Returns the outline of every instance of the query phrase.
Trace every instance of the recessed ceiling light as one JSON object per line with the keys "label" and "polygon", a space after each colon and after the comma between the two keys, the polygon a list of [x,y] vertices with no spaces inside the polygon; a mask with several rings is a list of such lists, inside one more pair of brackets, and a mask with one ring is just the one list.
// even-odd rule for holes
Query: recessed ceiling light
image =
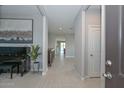
{"label": "recessed ceiling light", "polygon": [[59,30],[62,31],[64,29],[61,27],[59,27]]}

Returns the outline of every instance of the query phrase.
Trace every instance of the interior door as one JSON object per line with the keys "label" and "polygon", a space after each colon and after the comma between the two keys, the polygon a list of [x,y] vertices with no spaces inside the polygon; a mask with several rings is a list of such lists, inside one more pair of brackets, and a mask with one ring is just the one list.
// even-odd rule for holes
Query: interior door
{"label": "interior door", "polygon": [[88,76],[91,77],[100,77],[100,25],[89,25],[88,28]]}
{"label": "interior door", "polygon": [[105,80],[105,87],[109,88],[116,87],[116,88],[119,87],[124,87],[124,6],[112,6],[108,5],[110,6],[106,6],[106,10],[105,14],[106,16],[105,15],[106,20],[105,25],[106,23],[106,67],[105,65],[106,69],[106,73],[104,74]]}

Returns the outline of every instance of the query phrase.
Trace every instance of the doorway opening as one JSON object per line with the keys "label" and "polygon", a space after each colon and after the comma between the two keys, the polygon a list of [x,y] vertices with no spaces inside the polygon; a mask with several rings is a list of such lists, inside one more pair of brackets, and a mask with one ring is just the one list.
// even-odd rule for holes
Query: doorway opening
{"label": "doorway opening", "polygon": [[65,56],[66,52],[66,42],[64,41],[57,41],[56,52],[56,54],[61,56]]}
{"label": "doorway opening", "polygon": [[60,42],[60,54],[64,54],[65,56],[65,42]]}

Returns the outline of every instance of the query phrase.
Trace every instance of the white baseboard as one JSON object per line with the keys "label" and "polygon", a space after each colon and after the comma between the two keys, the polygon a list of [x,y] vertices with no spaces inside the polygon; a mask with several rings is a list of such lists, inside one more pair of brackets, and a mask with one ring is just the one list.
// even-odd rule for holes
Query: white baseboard
{"label": "white baseboard", "polygon": [[79,76],[79,77],[81,80],[85,80],[86,78],[82,76],[81,75],[78,70],[76,64],[75,67],[74,65],[75,69],[77,72]]}
{"label": "white baseboard", "polygon": [[81,80],[85,80],[85,77],[81,77]]}
{"label": "white baseboard", "polygon": [[66,58],[74,58],[76,56],[66,56]]}
{"label": "white baseboard", "polygon": [[[31,72],[35,71],[32,69],[34,68],[30,69]],[[38,70],[41,72],[44,70],[40,69]]]}
{"label": "white baseboard", "polygon": [[42,76],[46,75],[46,72],[42,72]]}
{"label": "white baseboard", "polygon": [[40,69],[38,70],[42,72],[44,70]]}
{"label": "white baseboard", "polygon": [[42,70],[42,76],[46,75],[48,70],[48,69],[45,71]]}
{"label": "white baseboard", "polygon": [[91,77],[87,76],[84,76],[86,77],[81,77],[81,80],[85,80]]}
{"label": "white baseboard", "polygon": [[[42,72],[42,76],[46,75],[48,70],[48,69],[45,71],[42,70],[44,69],[39,69],[40,72]],[[33,69],[31,69],[30,72],[33,72]]]}

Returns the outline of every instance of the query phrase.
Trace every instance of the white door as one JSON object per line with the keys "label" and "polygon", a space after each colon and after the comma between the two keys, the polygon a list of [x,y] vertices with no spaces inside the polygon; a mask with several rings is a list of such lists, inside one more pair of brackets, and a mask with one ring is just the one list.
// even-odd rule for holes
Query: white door
{"label": "white door", "polygon": [[88,26],[88,76],[91,77],[100,77],[100,44],[101,46],[100,41],[100,26],[98,25],[92,25]]}

